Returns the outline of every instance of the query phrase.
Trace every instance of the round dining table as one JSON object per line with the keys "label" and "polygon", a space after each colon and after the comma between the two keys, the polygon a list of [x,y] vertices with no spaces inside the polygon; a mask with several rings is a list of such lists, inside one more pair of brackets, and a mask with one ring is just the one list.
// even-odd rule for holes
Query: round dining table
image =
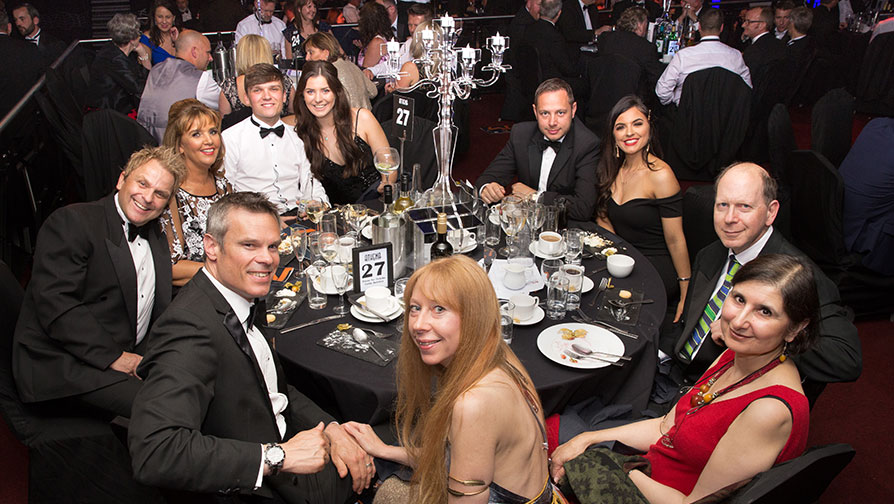
{"label": "round dining table", "polygon": [[[630,404],[635,412],[646,408],[656,370],[658,333],[666,308],[666,296],[659,275],[648,259],[630,245],[592,223],[573,223],[578,227],[598,232],[626,249],[625,253],[635,259],[635,267],[629,277],[612,279],[613,288],[640,292],[655,302],[642,305],[635,325],[614,325],[638,336],[634,339],[619,335],[624,347],[624,355],[631,358],[620,366],[609,366],[593,369],[578,369],[552,361],[538,350],[537,338],[542,331],[556,324],[571,323],[574,312],[568,312],[564,320],[552,320],[547,317],[535,324],[527,326],[516,325],[510,346],[528,371],[539,394],[546,416],[560,412],[568,405],[596,397],[604,404]],[[363,322],[348,314],[343,317],[275,336],[275,346],[289,383],[339,420],[379,424],[388,421],[393,412],[397,393],[395,378],[396,358],[383,367],[330,349],[316,343],[343,322],[392,334],[389,339],[400,342],[400,332],[395,323],[371,324]],[[283,329],[332,314],[332,307],[338,303],[335,297],[330,295],[326,309],[313,311],[304,302],[293,314]],[[604,270],[606,260],[598,256],[583,259],[587,275],[597,286],[608,273]],[[591,305],[598,288],[582,294],[581,307],[585,314],[596,317],[596,307]],[[482,258],[483,245],[468,253],[474,259]],[[543,290],[530,293],[545,301],[546,294]],[[535,259],[538,268],[541,260]]]}

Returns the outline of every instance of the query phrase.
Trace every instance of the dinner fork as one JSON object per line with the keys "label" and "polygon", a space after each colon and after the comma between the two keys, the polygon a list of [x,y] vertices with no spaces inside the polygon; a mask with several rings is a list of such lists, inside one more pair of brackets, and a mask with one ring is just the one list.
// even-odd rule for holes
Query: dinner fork
{"label": "dinner fork", "polygon": [[595,306],[601,294],[607,289],[609,284],[611,280],[611,277],[603,277],[600,282],[596,289],[596,293],[594,297],[589,306]]}
{"label": "dinner fork", "polygon": [[619,300],[611,299],[607,302],[611,305],[620,308],[624,308],[631,305],[640,304],[649,304],[655,302],[651,299],[635,300]]}
{"label": "dinner fork", "polygon": [[617,367],[622,367],[625,363],[601,357],[592,355],[585,355],[579,354],[569,349],[566,349],[562,352],[567,356],[577,360],[581,360],[592,359],[600,362],[604,362]]}

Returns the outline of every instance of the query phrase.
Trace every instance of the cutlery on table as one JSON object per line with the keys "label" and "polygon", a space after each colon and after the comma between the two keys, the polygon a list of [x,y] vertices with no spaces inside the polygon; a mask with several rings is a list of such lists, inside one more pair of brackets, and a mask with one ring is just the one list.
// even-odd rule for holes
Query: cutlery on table
{"label": "cutlery on table", "polygon": [[585,355],[579,354],[569,349],[565,349],[564,354],[574,359],[581,360],[591,359],[607,363],[611,365],[619,367],[623,366],[623,363],[608,359],[592,355]]}
{"label": "cutlery on table", "polygon": [[359,328],[354,328],[351,334],[354,340],[359,344],[365,347],[370,347],[383,361],[388,359],[375,347],[373,343],[369,338],[366,332]]}
{"label": "cutlery on table", "polygon": [[608,287],[611,281],[611,277],[605,277],[601,279],[599,284],[596,288],[596,292],[594,298],[591,302],[589,306],[595,306],[600,296]]}
{"label": "cutlery on table", "polygon": [[649,304],[655,302],[651,299],[635,300],[616,300],[612,299],[607,302],[611,305],[620,308],[625,308],[631,305],[640,304]]}
{"label": "cutlery on table", "polygon": [[590,324],[600,326],[620,336],[624,336],[633,339],[639,339],[638,335],[611,325],[602,321],[594,319],[585,313],[579,308],[576,311],[576,315],[572,314],[572,319],[580,323]]}
{"label": "cutlery on table", "polygon": [[363,303],[358,300],[348,298],[350,304],[360,309],[373,315],[378,318],[384,322],[388,322],[390,320],[383,315],[369,308],[367,304]]}
{"label": "cutlery on table", "polygon": [[342,315],[332,315],[320,318],[281,330],[280,333],[282,334],[290,332],[299,329],[307,327],[331,320],[334,320],[342,317]]}
{"label": "cutlery on table", "polygon": [[587,356],[591,355],[599,357],[618,359],[628,361],[632,360],[628,356],[593,350],[588,343],[582,341],[572,343],[572,349],[576,352]]}

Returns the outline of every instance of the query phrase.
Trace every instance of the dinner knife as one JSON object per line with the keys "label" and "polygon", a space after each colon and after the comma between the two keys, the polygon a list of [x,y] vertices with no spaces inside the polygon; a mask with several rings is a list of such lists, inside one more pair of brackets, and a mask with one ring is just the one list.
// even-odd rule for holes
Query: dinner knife
{"label": "dinner knife", "polygon": [[348,298],[349,302],[354,306],[362,310],[372,314],[384,322],[388,322],[390,320],[380,313],[371,309],[368,305],[369,304],[361,303],[356,299],[352,299]]}
{"label": "dinner knife", "polygon": [[343,315],[332,315],[320,318],[307,322],[299,324],[295,326],[284,329],[280,331],[280,334],[284,334],[295,330],[307,327],[331,320],[343,317]]}

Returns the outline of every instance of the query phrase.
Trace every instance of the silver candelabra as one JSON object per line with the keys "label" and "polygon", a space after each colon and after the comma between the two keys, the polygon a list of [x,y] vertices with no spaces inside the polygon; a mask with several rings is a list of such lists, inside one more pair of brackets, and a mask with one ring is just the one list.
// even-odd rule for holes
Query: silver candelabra
{"label": "silver candelabra", "polygon": [[[452,178],[452,168],[457,129],[452,123],[453,103],[456,98],[467,99],[474,88],[492,86],[510,66],[502,64],[504,51],[509,47],[509,37],[498,34],[487,38],[487,48],[492,54],[492,62],[481,69],[492,73],[488,79],[473,78],[475,66],[481,59],[481,49],[455,46],[460,30],[453,18],[444,15],[433,28],[424,29],[419,36],[424,49],[423,57],[413,60],[419,69],[420,81],[401,91],[411,91],[428,86],[427,97],[439,99],[439,119],[437,127],[433,131],[433,138],[439,169],[438,178],[432,187],[425,191],[416,203],[419,206],[451,206],[469,199]],[[393,40],[386,43],[387,78],[396,79],[400,78],[400,44]]]}

